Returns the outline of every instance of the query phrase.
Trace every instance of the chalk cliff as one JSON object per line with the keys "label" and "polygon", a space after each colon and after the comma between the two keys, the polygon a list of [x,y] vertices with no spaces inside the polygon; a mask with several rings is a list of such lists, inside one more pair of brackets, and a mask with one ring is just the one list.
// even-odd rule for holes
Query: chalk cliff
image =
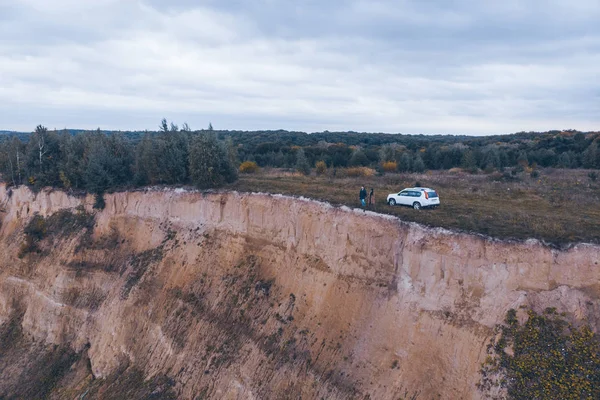
{"label": "chalk cliff", "polygon": [[[476,385],[494,325],[502,321],[508,309],[526,305],[539,309],[552,306],[579,319],[587,319],[597,332],[600,327],[600,247],[580,243],[566,250],[551,249],[535,240],[513,243],[406,223],[394,218],[303,199],[268,194],[202,193],[173,189],[153,189],[105,195],[106,207],[101,211],[92,210],[92,197],[73,197],[59,191],[32,192],[26,188],[10,189],[0,185],[0,397],[243,399],[480,399]],[[24,230],[36,215],[45,217],[34,248],[28,248]]]}

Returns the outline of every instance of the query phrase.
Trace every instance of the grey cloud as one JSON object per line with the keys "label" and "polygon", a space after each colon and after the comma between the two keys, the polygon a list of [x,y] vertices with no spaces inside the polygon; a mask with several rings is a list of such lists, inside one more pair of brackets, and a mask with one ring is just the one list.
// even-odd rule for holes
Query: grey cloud
{"label": "grey cloud", "polygon": [[584,0],[568,7],[558,0],[524,2],[508,0],[502,2],[444,1],[317,1],[293,2],[273,0],[239,1],[174,1],[100,0],[96,2],[30,0],[7,3],[0,1],[0,113],[13,116],[12,128],[29,129],[39,123],[95,128],[153,129],[161,116],[188,121],[192,126],[203,127],[208,120],[223,128],[256,129],[343,130],[468,133],[497,133],[517,130],[567,128],[592,129],[599,124],[597,68],[600,60],[600,30],[594,22],[600,17],[600,3]]}

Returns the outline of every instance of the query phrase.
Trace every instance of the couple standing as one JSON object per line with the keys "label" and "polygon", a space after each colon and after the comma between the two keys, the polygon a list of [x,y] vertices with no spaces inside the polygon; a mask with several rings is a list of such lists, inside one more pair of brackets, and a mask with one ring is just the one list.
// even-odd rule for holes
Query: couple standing
{"label": "couple standing", "polygon": [[367,201],[367,192],[364,186],[362,186],[360,191],[359,196],[361,203],[361,205],[364,209],[367,205],[370,207],[374,206],[375,202],[374,195],[374,191],[372,187],[368,196],[368,204]]}

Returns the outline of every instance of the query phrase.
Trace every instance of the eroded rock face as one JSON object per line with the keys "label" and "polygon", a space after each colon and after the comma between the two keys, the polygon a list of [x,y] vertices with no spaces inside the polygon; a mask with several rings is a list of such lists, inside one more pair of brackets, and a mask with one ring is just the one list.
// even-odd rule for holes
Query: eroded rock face
{"label": "eroded rock face", "polygon": [[562,252],[536,242],[511,243],[404,223],[394,218],[281,196],[231,193],[205,194],[175,190],[150,190],[106,195],[106,209],[95,214],[92,226],[73,224],[59,233],[45,232],[33,251],[26,251],[23,230],[36,213],[46,217],[64,209],[92,212],[92,198],[73,198],[64,193],[44,191],[36,195],[25,188],[9,191],[0,185],[0,350],[0,372],[0,397],[26,393],[16,375],[28,369],[27,363],[13,364],[20,355],[42,354],[65,368],[51,380],[40,378],[40,390],[53,398],[72,398],[86,393],[86,398],[120,398],[311,399],[378,399],[419,398],[468,399],[481,397],[476,386],[493,326],[502,321],[507,310],[528,304],[538,309],[553,307],[589,321],[599,331],[600,247],[580,244]]}

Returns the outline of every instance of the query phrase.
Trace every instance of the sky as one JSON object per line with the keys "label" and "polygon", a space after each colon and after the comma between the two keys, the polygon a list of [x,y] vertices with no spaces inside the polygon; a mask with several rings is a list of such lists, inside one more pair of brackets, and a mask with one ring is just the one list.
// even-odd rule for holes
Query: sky
{"label": "sky", "polygon": [[67,128],[125,130],[156,130],[163,117],[180,125],[187,122],[192,129],[206,128],[211,122],[215,129],[257,130],[340,131],[481,135],[557,129],[600,130],[600,0],[397,0],[393,1],[373,0],[203,0],[0,0],[0,129],[31,131],[39,124],[58,129]]}

